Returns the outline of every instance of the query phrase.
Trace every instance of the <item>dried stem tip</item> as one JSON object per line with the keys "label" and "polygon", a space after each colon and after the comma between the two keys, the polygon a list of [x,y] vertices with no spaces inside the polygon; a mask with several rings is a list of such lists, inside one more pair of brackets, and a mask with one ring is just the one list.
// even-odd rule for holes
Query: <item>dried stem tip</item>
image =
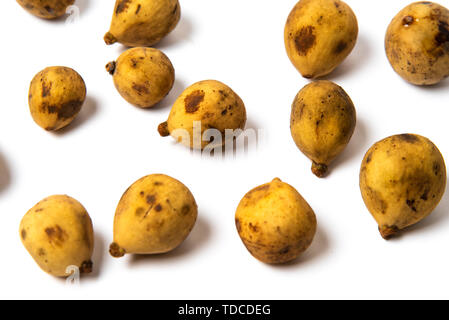
{"label": "dried stem tip", "polygon": [[170,133],[168,129],[168,123],[166,122],[161,123],[158,127],[158,131],[159,133],[162,137],[166,137],[170,135]]}
{"label": "dried stem tip", "polygon": [[111,61],[113,62],[109,62],[106,66],[106,69],[109,74],[114,75],[116,68],[116,63],[115,61]]}
{"label": "dried stem tip", "polygon": [[314,162],[312,165],[312,171],[317,177],[322,178],[325,176],[328,170],[328,166],[324,164],[318,164]]}
{"label": "dried stem tip", "polygon": [[104,37],[104,40],[107,45],[111,45],[117,42],[117,39],[109,32],[107,32]]}
{"label": "dried stem tip", "polygon": [[110,245],[109,253],[110,253],[112,257],[119,258],[123,257],[125,254],[126,253],[124,249],[120,248],[120,246],[116,243],[115,242]]}

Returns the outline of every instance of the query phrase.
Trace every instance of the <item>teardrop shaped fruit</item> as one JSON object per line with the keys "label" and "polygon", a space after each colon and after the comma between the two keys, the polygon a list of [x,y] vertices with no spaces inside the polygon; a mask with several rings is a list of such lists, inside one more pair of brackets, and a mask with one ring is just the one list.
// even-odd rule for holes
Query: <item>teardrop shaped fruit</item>
{"label": "teardrop shaped fruit", "polygon": [[437,206],[444,194],[447,180],[445,162],[440,152],[434,144],[427,138],[412,134],[403,134],[389,137],[377,143],[369,149],[362,162],[360,174],[360,187],[363,199],[368,209],[378,223],[380,232],[383,238],[388,239],[400,231],[419,222],[430,214]]}
{"label": "teardrop shaped fruit", "polygon": [[300,0],[293,9],[288,18],[285,28],[284,36],[287,53],[292,63],[305,78],[316,78],[324,76],[332,72],[352,51],[356,43],[358,35],[358,24],[356,16],[348,5],[342,1],[338,0]]}
{"label": "teardrop shaped fruit", "polygon": [[110,254],[114,257],[121,257],[127,254],[157,254],[166,253],[175,249],[187,238],[194,226],[198,215],[198,208],[193,196],[187,187],[177,180],[163,174],[154,174],[142,178],[136,182],[125,192],[120,201],[117,208],[114,221],[114,241],[110,246]]}
{"label": "teardrop shaped fruit", "polygon": [[117,61],[111,62],[107,64],[106,69],[113,77],[115,87],[123,98],[130,103],[141,108],[149,108],[154,106],[161,101],[168,95],[172,88],[175,80],[175,70],[169,58],[161,51],[156,49],[140,47],[130,49],[121,54]]}
{"label": "teardrop shaped fruit", "polygon": [[70,68],[57,66],[58,67],[49,67],[38,73],[33,79],[30,85],[29,94],[29,106],[31,114],[34,120],[39,126],[48,131],[55,131],[64,128],[73,121],[80,111],[86,97],[86,87],[83,79],[76,71]]}
{"label": "teardrop shaped fruit", "polygon": [[38,17],[46,19],[55,19],[61,17],[66,14],[66,11],[69,6],[74,4],[75,0],[17,0],[18,3],[25,9],[32,14]]}
{"label": "teardrop shaped fruit", "polygon": [[158,129],[161,136],[165,137],[171,135],[180,142],[185,145],[194,149],[203,149],[211,143],[203,134],[208,130],[212,130],[217,131],[221,141],[214,140],[214,143],[221,145],[225,143],[226,137],[226,130],[244,130],[247,118],[245,106],[241,98],[228,86],[218,81],[212,80],[206,80],[194,84],[185,90],[175,102],[167,121],[159,125]]}
{"label": "teardrop shaped fruit", "polygon": [[20,237],[24,246],[42,270],[52,275],[59,277],[66,277],[70,275],[71,267],[78,267],[81,273],[91,273],[93,264],[91,258],[94,246],[94,239],[92,223],[90,218],[86,210],[77,200],[65,195],[56,195],[44,199],[29,210],[23,218],[20,225]]}
{"label": "teardrop shaped fruit", "polygon": [[397,14],[390,24],[387,31],[385,39],[385,45],[387,56],[393,68],[402,78],[411,83],[417,85],[432,85],[438,83],[445,78],[449,76],[449,10],[441,5],[427,1],[422,1],[413,3],[406,7]]}
{"label": "teardrop shaped fruit", "polygon": [[241,239],[248,250],[253,256],[264,263],[273,264],[280,264],[294,260],[310,246],[316,233],[317,223],[314,212],[296,189],[278,179],[274,179],[271,183],[265,184],[254,189],[247,193],[238,206],[235,217],[236,227]]}
{"label": "teardrop shaped fruit", "polygon": [[129,47],[152,46],[156,44],[172,31],[176,26],[180,20],[181,10],[180,5],[178,0],[116,0],[113,16],[109,32],[107,32],[104,38],[106,44],[110,45],[117,42]]}
{"label": "teardrop shaped fruit", "polygon": [[293,102],[291,116],[291,131],[293,139],[298,147],[313,163],[312,168],[312,172],[319,177],[323,177],[327,172],[330,164],[345,148],[349,142],[354,132],[356,124],[356,111],[350,98],[344,90],[333,82],[321,80],[311,83],[303,88],[298,94]]}

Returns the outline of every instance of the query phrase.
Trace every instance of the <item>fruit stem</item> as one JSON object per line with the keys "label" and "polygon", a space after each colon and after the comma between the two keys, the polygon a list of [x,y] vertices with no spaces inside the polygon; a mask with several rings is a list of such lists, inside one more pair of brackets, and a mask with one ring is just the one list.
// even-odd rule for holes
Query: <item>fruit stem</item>
{"label": "fruit stem", "polygon": [[104,37],[104,40],[107,45],[111,45],[117,42],[117,39],[109,32],[107,32]]}
{"label": "fruit stem", "polygon": [[120,247],[117,243],[113,242],[110,246],[109,253],[110,253],[112,257],[119,258],[124,256],[126,252],[125,251],[124,249],[120,248]]}
{"label": "fruit stem", "polygon": [[107,71],[110,75],[114,75],[116,68],[116,63],[115,61],[111,61],[113,62],[109,62],[106,66],[106,69]]}
{"label": "fruit stem", "polygon": [[81,274],[88,274],[92,272],[93,268],[93,262],[91,260],[83,262],[79,269]]}
{"label": "fruit stem", "polygon": [[166,122],[161,123],[158,127],[158,131],[159,133],[162,137],[166,137],[170,135],[170,133],[168,129],[168,123]]}
{"label": "fruit stem", "polygon": [[394,236],[400,231],[398,227],[394,226],[383,226],[378,228],[381,235],[385,240],[389,240]]}
{"label": "fruit stem", "polygon": [[328,170],[328,166],[324,164],[318,164],[314,162],[313,161],[312,167],[312,171],[317,177],[322,178],[325,176]]}

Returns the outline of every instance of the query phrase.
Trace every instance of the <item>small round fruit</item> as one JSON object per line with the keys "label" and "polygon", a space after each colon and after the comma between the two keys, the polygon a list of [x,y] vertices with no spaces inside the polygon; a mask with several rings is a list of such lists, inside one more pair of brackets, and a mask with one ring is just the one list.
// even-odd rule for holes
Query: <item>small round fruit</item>
{"label": "small round fruit", "polygon": [[356,124],[356,111],[350,98],[344,90],[339,86],[332,82],[323,80],[314,82],[306,86],[299,92],[294,101],[292,107],[290,128],[292,136],[297,146],[313,163],[312,168],[312,172],[319,177],[323,177],[327,173],[329,164],[343,151],[349,142],[354,132]]}
{"label": "small round fruit", "polygon": [[93,264],[91,258],[94,246],[94,240],[92,222],[86,210],[77,200],[65,195],[56,195],[47,198],[41,201],[28,211],[21,221],[19,232],[22,243],[41,269],[50,274],[57,277],[68,277],[68,267],[74,266],[79,268],[80,273],[91,273]]}
{"label": "small round fruit", "polygon": [[287,53],[292,63],[305,78],[316,78],[324,76],[332,72],[352,51],[356,43],[358,35],[358,24],[356,16],[348,5],[342,1],[338,0],[300,0],[293,9],[288,18],[285,28],[284,36]]}
{"label": "small round fruit", "polygon": [[412,134],[402,134],[393,136],[376,143],[366,154],[362,163],[360,174],[360,187],[363,199],[368,209],[378,223],[380,232],[383,238],[388,239],[400,231],[419,222],[426,217],[435,209],[442,198],[445,191],[447,178],[445,162],[440,152],[432,142],[424,137]]}
{"label": "small round fruit", "polygon": [[55,131],[64,128],[73,121],[80,111],[86,97],[86,87],[83,79],[77,72],[70,68],[57,66],[59,67],[49,67],[38,73],[33,79],[30,85],[29,94],[29,106],[32,117],[38,125],[48,131]]}
{"label": "small round fruit", "polygon": [[155,174],[142,178],[136,182],[125,192],[120,201],[117,208],[114,221],[114,241],[110,246],[110,254],[114,257],[121,257],[127,254],[158,254],[170,252],[179,246],[187,238],[194,226],[198,215],[198,208],[193,196],[187,187],[177,180],[165,175]]}
{"label": "small round fruit", "polygon": [[107,64],[106,69],[113,77],[115,86],[120,94],[125,100],[134,105],[143,108],[148,108],[152,107],[161,101],[168,95],[174,84],[175,76],[175,71],[171,62],[167,56],[162,51],[151,48],[144,48],[140,47],[127,50],[118,58],[117,62],[111,62]]}
{"label": "small round fruit", "polygon": [[426,1],[422,1],[411,4],[398,13],[389,26],[386,34],[385,45],[387,56],[393,68],[402,78],[411,83],[417,85],[432,85],[438,83],[449,75],[449,10],[438,4]]}
{"label": "small round fruit", "polygon": [[[204,136],[205,131],[209,129],[218,130],[221,136],[221,144],[225,144],[226,132],[227,129],[236,130],[245,128],[246,120],[247,119],[245,106],[241,98],[228,86],[218,81],[212,80],[206,80],[194,84],[185,90],[175,102],[167,121],[159,125],[158,131],[162,137],[171,135],[180,142],[185,145],[194,149],[204,149],[210,142]],[[198,124],[198,130],[195,129]]]}
{"label": "small round fruit", "polygon": [[74,4],[75,0],[17,0],[18,3],[25,9],[32,14],[38,17],[45,19],[55,19],[61,17],[66,14],[66,11],[69,6]]}
{"label": "small round fruit", "polygon": [[104,37],[105,43],[108,45],[118,42],[129,47],[148,46],[152,46],[156,44],[171,32],[177,25],[180,19],[181,13],[180,5],[178,0],[117,0],[115,6],[110,28]]}
{"label": "small round fruit", "polygon": [[267,183],[252,190],[241,200],[236,212],[235,219],[237,230],[245,246],[253,256],[264,263],[273,264],[281,264],[294,260],[310,246],[316,232],[317,222],[314,212],[308,204],[294,188],[278,179],[274,179],[271,183]]}

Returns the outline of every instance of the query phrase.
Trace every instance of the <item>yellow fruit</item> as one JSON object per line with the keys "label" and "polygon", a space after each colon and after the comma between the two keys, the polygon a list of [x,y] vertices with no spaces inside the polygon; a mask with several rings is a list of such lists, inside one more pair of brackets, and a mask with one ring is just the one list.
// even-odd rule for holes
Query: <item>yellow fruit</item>
{"label": "yellow fruit", "polygon": [[81,76],[75,70],[65,67],[49,67],[38,73],[33,79],[30,85],[29,94],[29,105],[31,114],[35,122],[41,127],[49,131],[55,131],[67,126],[72,122],[80,111],[86,97],[86,86]]}
{"label": "yellow fruit", "polygon": [[117,42],[129,47],[148,46],[152,46],[156,44],[173,30],[179,22],[181,13],[180,5],[178,0],[117,0],[115,6],[110,29],[106,34],[104,38],[106,44],[110,45]]}
{"label": "yellow fruit", "polygon": [[294,188],[278,179],[276,179],[269,183],[258,187],[247,193],[238,206],[235,217],[236,226],[243,243],[251,254],[260,261],[271,264],[280,264],[294,260],[311,245],[316,231],[317,224],[315,214],[308,204]]}
{"label": "yellow fruit", "polygon": [[[180,142],[189,147],[197,149],[205,148],[210,142],[202,136],[207,129],[218,130],[222,137],[222,145],[225,141],[225,133],[226,129],[236,130],[245,128],[246,120],[246,111],[245,106],[241,98],[230,88],[226,85],[218,81],[212,80],[206,80],[194,84],[185,90],[175,102],[167,122],[160,124],[158,129],[161,136],[165,137],[171,135]],[[195,122],[200,122],[199,131],[199,138],[195,134]]]}
{"label": "yellow fruit", "polygon": [[74,4],[75,0],[17,0],[18,3],[25,9],[32,14],[41,18],[48,19],[55,19],[60,17],[66,14],[67,7]]}
{"label": "yellow fruit", "polygon": [[402,78],[411,83],[417,85],[432,85],[438,83],[449,75],[449,10],[442,6],[435,3],[422,1],[411,4],[398,13],[389,26],[386,34],[385,43],[387,56],[393,68]]}
{"label": "yellow fruit", "polygon": [[329,164],[343,151],[349,142],[353,134],[356,124],[356,111],[350,98],[342,88],[334,83],[329,81],[316,81],[304,87],[298,94],[293,102],[291,116],[291,131],[293,139],[298,147],[313,163],[312,168],[312,172],[319,177],[323,177],[327,173]]}
{"label": "yellow fruit", "polygon": [[390,137],[376,143],[366,154],[362,163],[360,174],[360,188],[365,204],[377,222],[382,237],[388,239],[400,231],[419,222],[430,214],[436,207],[440,201],[445,191],[447,178],[445,162],[437,147],[428,139],[419,135],[403,134]]}
{"label": "yellow fruit", "polygon": [[193,228],[197,218],[198,210],[195,200],[189,189],[180,182],[166,175],[154,174],[145,177],[137,181],[124,193],[117,207],[114,223],[114,241],[110,246],[110,254],[114,257],[121,257],[127,254],[157,254],[166,253],[175,249],[187,238]]}
{"label": "yellow fruit", "polygon": [[285,28],[284,36],[287,53],[292,63],[305,78],[316,78],[324,76],[332,72],[351,52],[356,44],[358,33],[358,26],[357,19],[350,7],[342,1],[338,0],[300,0],[293,9],[288,18]]}
{"label": "yellow fruit", "polygon": [[167,56],[161,51],[156,49],[139,47],[127,50],[118,58],[117,62],[111,62],[107,64],[106,69],[113,77],[115,86],[123,98],[133,105],[143,108],[149,108],[155,105],[168,95],[173,86],[175,78],[175,71],[171,62]]}
{"label": "yellow fruit", "polygon": [[67,268],[72,266],[79,267],[81,273],[91,273],[93,264],[91,258],[93,252],[94,242],[93,229],[91,220],[85,208],[77,201],[69,196],[61,195],[54,195],[43,200],[30,209],[23,218],[20,225],[20,236],[23,244],[27,250],[42,270],[52,275],[59,277],[68,277]]}

